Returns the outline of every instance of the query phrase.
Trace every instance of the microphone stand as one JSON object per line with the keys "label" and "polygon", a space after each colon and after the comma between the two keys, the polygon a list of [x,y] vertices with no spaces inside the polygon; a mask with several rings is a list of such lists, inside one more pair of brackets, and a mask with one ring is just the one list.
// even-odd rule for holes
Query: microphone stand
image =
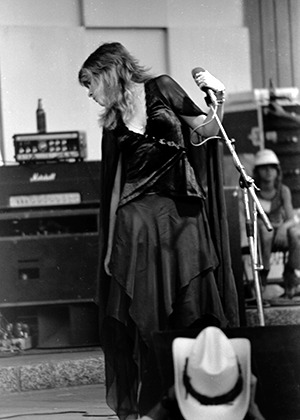
{"label": "microphone stand", "polygon": [[[255,188],[258,189],[255,185],[253,179],[249,176],[247,174],[239,159],[231,140],[229,139],[223,126],[209,97],[207,97],[207,101],[212,110],[226,144],[233,158],[233,161],[237,169],[240,173],[240,185],[243,189],[246,220],[246,231],[248,239],[249,249],[254,282],[257,303],[259,322],[261,326],[265,326],[261,288],[258,273],[262,268],[258,263],[258,251],[257,228],[257,212],[259,213],[268,231],[272,231],[273,228],[256,195]],[[249,194],[253,200],[253,219],[251,219],[251,215],[249,203]]]}

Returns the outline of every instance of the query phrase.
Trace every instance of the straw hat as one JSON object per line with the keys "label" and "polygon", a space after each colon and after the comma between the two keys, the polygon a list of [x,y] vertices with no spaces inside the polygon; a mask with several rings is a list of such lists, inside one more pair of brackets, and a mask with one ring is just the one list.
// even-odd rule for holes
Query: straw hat
{"label": "straw hat", "polygon": [[175,339],[172,346],[175,378],[175,393],[181,413],[186,420],[242,420],[247,413],[250,397],[251,363],[251,357],[250,340],[243,338],[228,339],[220,329],[215,327],[207,327],[194,339],[180,337]]}
{"label": "straw hat", "polygon": [[280,165],[279,159],[278,158],[274,151],[270,149],[264,149],[256,153],[254,162],[254,166],[271,165]]}

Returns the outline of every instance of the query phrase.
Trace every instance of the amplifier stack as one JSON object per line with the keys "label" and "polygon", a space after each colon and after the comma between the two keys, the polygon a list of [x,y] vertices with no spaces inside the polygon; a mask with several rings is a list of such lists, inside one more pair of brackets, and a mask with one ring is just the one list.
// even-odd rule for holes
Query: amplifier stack
{"label": "amplifier stack", "polygon": [[[100,175],[100,161],[87,161],[85,162],[62,162],[4,166],[0,168],[0,255],[1,277],[0,311],[13,308],[36,307],[39,319],[40,345],[44,347],[49,328],[61,327],[66,322],[58,315],[63,313],[69,324],[71,319],[76,319],[76,325],[67,325],[68,334],[81,328],[80,344],[87,344],[95,339],[88,336],[85,342],[84,335],[88,330],[88,324],[97,330],[97,317],[96,313],[99,236],[98,222],[100,202],[99,197]],[[50,346],[57,346],[52,330]],[[69,345],[60,338],[59,345]],[[93,320],[86,320],[93,314]]]}
{"label": "amplifier stack", "polygon": [[293,202],[293,206],[296,208],[300,208],[300,105],[292,105],[284,108],[286,111],[295,117],[294,121],[291,119],[272,119],[272,122],[267,122],[267,115],[264,115],[264,127],[265,147],[273,150],[277,155],[280,161],[283,175],[283,182],[291,189]]}
{"label": "amplifier stack", "polygon": [[[299,103],[286,101],[281,105],[279,100],[278,112],[266,104],[260,104],[252,102],[243,104],[242,102],[228,108],[224,115],[223,124],[229,139],[233,140],[235,149],[247,171],[251,175],[255,153],[264,148],[272,149],[277,155],[281,164],[283,175],[283,182],[291,189],[293,204],[294,208],[300,208],[300,107]],[[226,162],[224,166],[225,176],[229,183],[233,182],[234,185],[239,182],[239,175],[234,166],[228,148],[224,146],[224,158]]]}

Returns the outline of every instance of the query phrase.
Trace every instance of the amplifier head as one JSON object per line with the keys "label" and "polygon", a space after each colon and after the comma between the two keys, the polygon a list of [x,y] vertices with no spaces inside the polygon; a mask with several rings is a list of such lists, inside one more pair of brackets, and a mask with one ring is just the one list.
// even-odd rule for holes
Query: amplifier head
{"label": "amplifier head", "polygon": [[63,205],[94,204],[99,203],[100,177],[100,161],[84,161],[82,162],[64,162],[42,163],[33,162],[20,165],[9,165],[0,167],[0,213],[2,209],[14,209],[26,207],[31,208],[50,206],[54,207]]}
{"label": "amplifier head", "polygon": [[22,134],[17,134],[13,136],[15,152],[15,160],[20,163],[28,163],[36,161],[78,161],[83,160],[86,156],[86,138],[84,133],[79,131],[71,131],[69,132],[54,132],[44,133]]}

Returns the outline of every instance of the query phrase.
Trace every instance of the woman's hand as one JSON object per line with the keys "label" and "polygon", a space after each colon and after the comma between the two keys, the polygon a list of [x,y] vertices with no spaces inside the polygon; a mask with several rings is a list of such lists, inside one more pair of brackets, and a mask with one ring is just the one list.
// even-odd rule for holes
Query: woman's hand
{"label": "woman's hand", "polygon": [[107,275],[111,276],[110,263],[111,249],[107,252],[104,262],[104,268]]}
{"label": "woman's hand", "polygon": [[287,221],[283,223],[277,228],[274,241],[274,246],[280,248],[278,249],[285,248],[286,248],[288,244],[287,241],[287,233],[288,229],[292,226],[292,221]]}
{"label": "woman's hand", "polygon": [[206,87],[211,89],[215,92],[223,92],[225,91],[225,87],[223,83],[218,79],[206,70],[200,72],[195,74],[194,78],[197,85],[202,89]]}
{"label": "woman's hand", "polygon": [[[215,115],[215,111],[216,109],[219,120],[222,120],[224,111],[225,93],[225,87],[223,83],[206,70],[204,70],[194,74],[193,75],[197,85],[202,89],[206,87],[214,91],[216,99],[213,107],[214,111],[210,108],[206,116],[202,115],[199,115],[195,117],[187,116],[180,116],[190,127],[194,131],[195,131],[202,136],[207,137],[216,136],[220,129],[219,125],[216,120]],[[212,105],[210,96],[208,94],[205,100],[208,106]],[[192,142],[196,144],[200,142],[200,139],[196,139],[196,140]]]}

